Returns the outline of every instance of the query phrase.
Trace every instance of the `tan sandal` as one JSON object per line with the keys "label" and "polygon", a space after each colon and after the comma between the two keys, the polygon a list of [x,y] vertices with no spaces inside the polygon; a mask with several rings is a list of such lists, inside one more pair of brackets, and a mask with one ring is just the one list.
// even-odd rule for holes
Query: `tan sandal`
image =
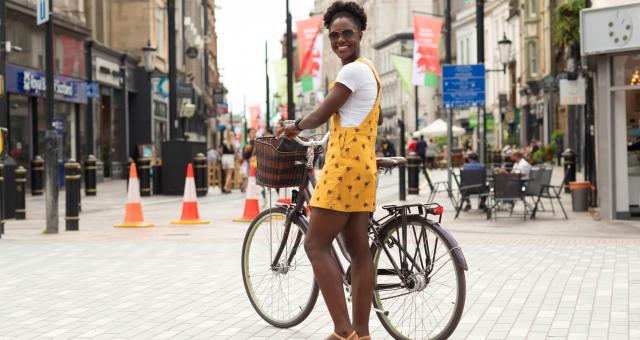
{"label": "tan sandal", "polygon": [[334,332],[333,331],[332,335],[340,340],[349,340],[353,338],[353,337],[357,337],[354,339],[358,339],[357,335],[355,330],[347,337],[346,338],[339,335]]}

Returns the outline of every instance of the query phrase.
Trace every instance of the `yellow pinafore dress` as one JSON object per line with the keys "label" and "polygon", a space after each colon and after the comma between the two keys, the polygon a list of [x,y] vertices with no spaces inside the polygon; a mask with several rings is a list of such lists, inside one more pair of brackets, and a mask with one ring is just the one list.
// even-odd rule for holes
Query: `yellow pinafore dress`
{"label": "yellow pinafore dress", "polygon": [[325,163],[318,180],[310,202],[310,206],[345,212],[375,212],[376,192],[376,181],[377,171],[375,155],[375,147],[377,132],[377,125],[380,112],[380,93],[381,83],[378,73],[368,60],[359,58],[355,61],[367,64],[373,72],[378,86],[377,96],[374,105],[364,121],[357,127],[343,128],[340,124],[340,113],[334,113],[331,118],[330,129],[330,137],[325,158]]}

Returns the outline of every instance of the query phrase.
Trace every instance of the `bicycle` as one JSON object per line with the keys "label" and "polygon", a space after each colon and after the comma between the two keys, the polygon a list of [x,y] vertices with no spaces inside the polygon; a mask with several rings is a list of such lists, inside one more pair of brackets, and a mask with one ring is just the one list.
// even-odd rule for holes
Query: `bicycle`
{"label": "bicycle", "polygon": [[[440,225],[443,209],[438,203],[425,204],[387,205],[382,207],[386,212],[385,216],[377,219],[370,215],[369,236],[372,242],[370,247],[375,271],[373,309],[386,330],[396,339],[446,339],[453,333],[462,316],[466,295],[465,273],[467,266],[462,250],[449,232]],[[328,132],[321,141],[306,141],[296,138],[297,142],[306,147],[306,171],[301,185],[292,193],[292,205],[281,204],[261,212],[250,225],[244,238],[241,263],[244,286],[250,301],[256,311],[267,323],[280,328],[288,328],[299,324],[308,317],[315,305],[319,291],[311,266],[302,246],[308,226],[306,207],[311,197],[311,188],[315,187],[316,179],[313,173],[314,151],[316,146],[324,144],[328,138]],[[350,259],[343,242],[339,236],[333,244],[333,253],[342,272],[343,281],[350,300]],[[406,158],[377,158],[378,171],[395,168],[406,163]],[[428,216],[436,216],[438,220],[431,220]],[[343,259],[339,257],[338,249]]]}

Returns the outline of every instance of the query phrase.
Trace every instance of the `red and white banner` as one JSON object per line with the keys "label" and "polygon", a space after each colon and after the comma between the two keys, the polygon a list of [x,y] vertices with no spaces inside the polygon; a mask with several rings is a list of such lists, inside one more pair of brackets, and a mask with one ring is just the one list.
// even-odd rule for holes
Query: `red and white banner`
{"label": "red and white banner", "polygon": [[429,74],[441,75],[441,71],[438,52],[443,22],[443,19],[435,18],[428,16],[420,16],[416,15],[414,18],[414,43],[413,66],[413,81],[414,85],[425,86],[429,80]]}
{"label": "red and white banner", "polygon": [[297,76],[298,80],[302,81],[302,86],[304,92],[320,89],[322,83],[321,80],[322,66],[323,40],[320,34],[323,16],[316,16],[296,23],[297,30],[296,35],[300,52],[300,70]]}
{"label": "red and white banner", "polygon": [[260,118],[261,110],[260,105],[249,106],[250,118],[248,126],[251,128],[259,128],[258,123],[258,119]]}

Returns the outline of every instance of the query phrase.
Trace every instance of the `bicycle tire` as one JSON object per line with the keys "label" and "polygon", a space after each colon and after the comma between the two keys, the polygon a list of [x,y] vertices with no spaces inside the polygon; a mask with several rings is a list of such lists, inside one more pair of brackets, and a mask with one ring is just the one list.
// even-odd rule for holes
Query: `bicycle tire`
{"label": "bicycle tire", "polygon": [[[389,275],[389,268],[379,268],[381,257],[388,254],[374,242],[371,247],[375,273],[373,304],[376,309],[384,311],[386,313],[376,312],[378,318],[384,327],[394,339],[447,339],[454,331],[461,319],[466,298],[466,282],[463,264],[459,261],[453,253],[453,247],[438,224],[418,215],[411,215],[406,217],[406,226],[416,225],[429,231],[436,236],[438,240],[444,244],[453,267],[456,283],[454,308],[445,326],[437,334],[432,335],[430,330],[417,330],[417,320],[413,321],[416,326],[414,334],[404,334],[408,332],[398,329],[405,325],[404,319],[399,326],[397,320],[392,320],[393,316],[384,308],[392,306],[396,302],[383,303],[380,295],[383,290],[379,288],[379,277],[384,274]],[[404,225],[402,217],[398,217],[382,228],[380,234],[387,250],[392,251],[387,244],[395,242],[390,238]],[[422,290],[427,290],[431,284],[430,278]],[[432,314],[426,313],[427,318],[431,318]],[[406,296],[411,293],[407,293],[401,296]],[[411,326],[411,320],[407,325]],[[433,257],[437,250],[437,245]]]}
{"label": "bicycle tire", "polygon": [[[306,319],[313,309],[317,300],[319,292],[319,288],[313,276],[313,273],[309,262],[310,273],[304,276],[312,278],[310,286],[308,299],[304,298],[303,302],[296,309],[291,309],[291,306],[282,306],[291,310],[300,311],[288,317],[279,317],[264,308],[264,303],[256,293],[257,287],[255,287],[253,282],[250,268],[252,264],[251,255],[254,238],[264,222],[268,222],[276,220],[286,221],[286,209],[283,207],[275,207],[261,212],[253,221],[250,225],[246,233],[243,243],[241,261],[243,283],[248,297],[253,307],[263,320],[272,325],[279,328],[289,328],[297,325]],[[299,230],[305,235],[307,228],[305,221],[293,220],[291,231]],[[299,248],[295,255],[297,260],[301,256],[300,261],[308,260],[304,251],[303,244],[299,243]],[[290,272],[274,274],[274,270],[268,265],[266,269],[273,275],[279,275],[286,276]],[[295,290],[305,289],[303,287],[295,286]],[[291,232],[288,239],[290,238],[297,233]],[[279,216],[278,220],[274,216]],[[281,240],[276,244],[280,244]]]}

